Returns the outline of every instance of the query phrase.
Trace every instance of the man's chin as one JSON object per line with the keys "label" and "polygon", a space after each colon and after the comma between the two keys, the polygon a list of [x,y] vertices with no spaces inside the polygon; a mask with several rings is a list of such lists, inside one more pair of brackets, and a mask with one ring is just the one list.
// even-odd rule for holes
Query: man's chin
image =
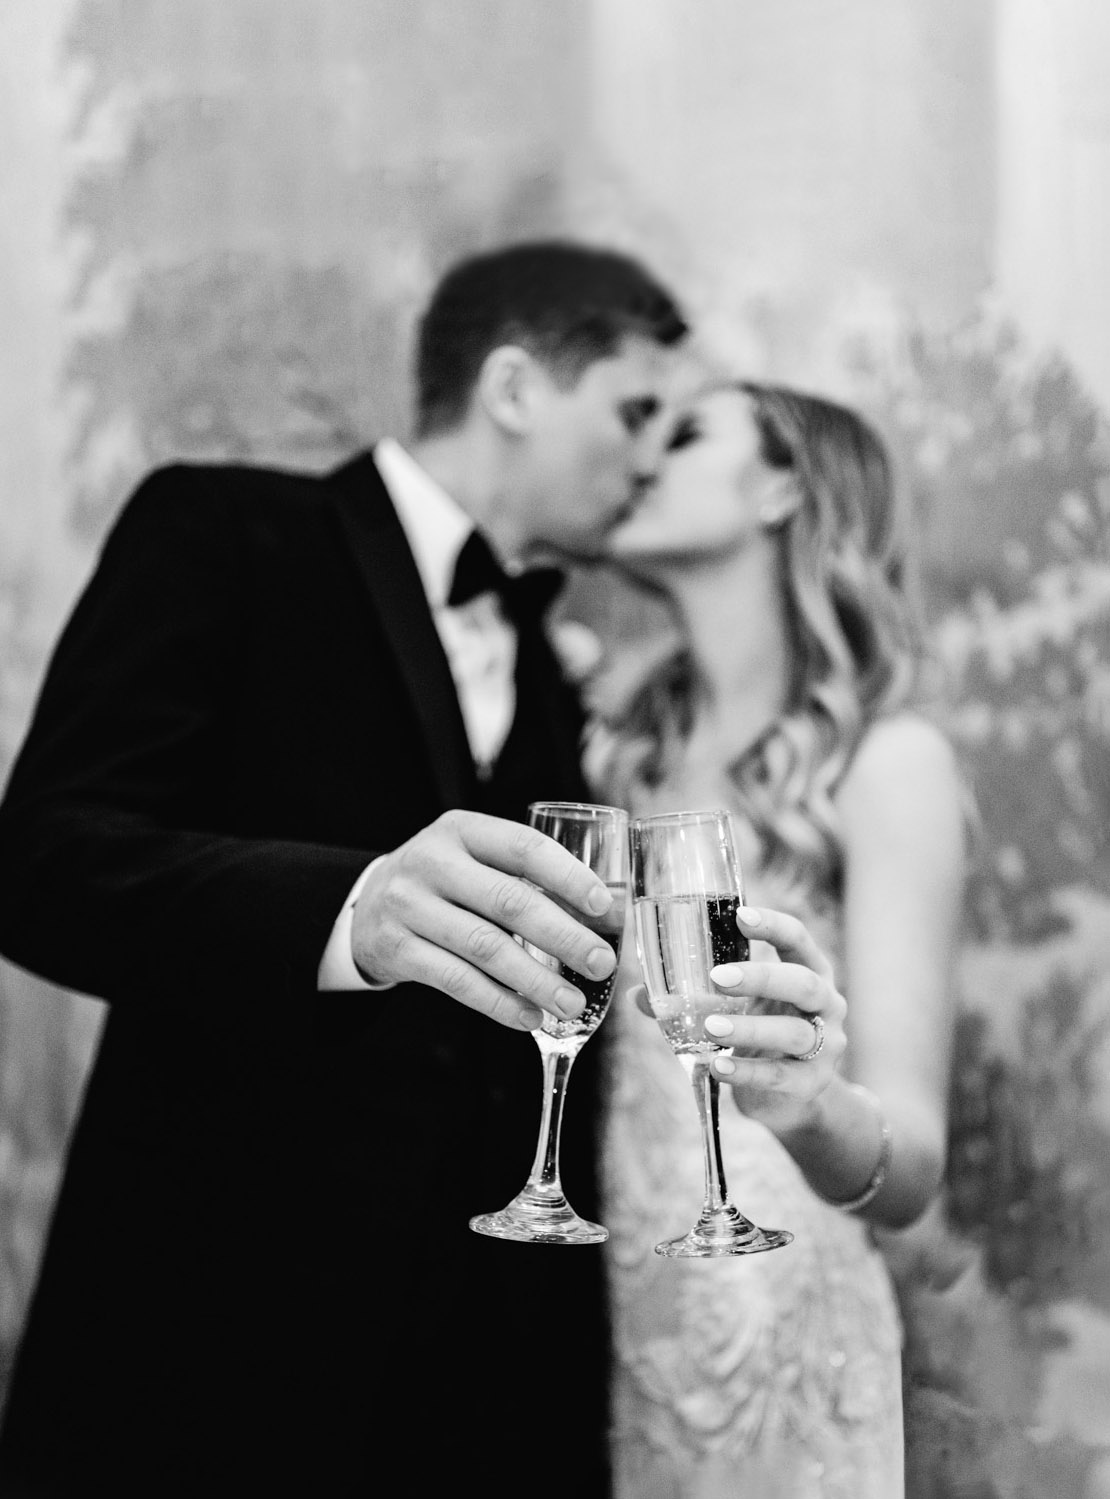
{"label": "man's chin", "polygon": [[580,568],[602,565],[608,560],[607,542],[604,537],[578,538],[573,541],[545,542],[530,549],[527,555],[528,567],[549,566],[566,569],[571,567]]}

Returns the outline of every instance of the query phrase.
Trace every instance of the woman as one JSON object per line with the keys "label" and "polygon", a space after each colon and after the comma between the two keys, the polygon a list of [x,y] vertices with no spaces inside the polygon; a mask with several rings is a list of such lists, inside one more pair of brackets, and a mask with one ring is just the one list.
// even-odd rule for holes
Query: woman
{"label": "woman", "polygon": [[615,1088],[605,1155],[616,1363],[615,1436],[618,1494],[643,1499],[789,1495],[789,1499],[895,1499],[902,1491],[900,1328],[892,1289],[869,1227],[911,1224],[935,1196],[944,1169],[946,1093],[952,1023],[951,973],[961,901],[964,825],[954,757],[936,727],[911,708],[915,657],[902,538],[886,452],[868,426],[844,407],[788,390],[727,384],[707,387],[678,421],[661,481],[612,539],[616,563],[672,600],[682,643],[598,728],[591,753],[598,794],[644,813],[723,804],[734,812],[745,872],[751,961],[715,972],[723,994],[748,997],[752,1014],[710,1017],[706,1033],[734,1049],[713,1063],[723,1085],[723,1148],[732,1197],[750,1218],[795,1233],[790,1247],[739,1259],[671,1260],[653,1255],[652,1244],[689,1227],[699,1208],[702,1178],[697,1118],[687,1079],[640,1002],[613,1007]]}

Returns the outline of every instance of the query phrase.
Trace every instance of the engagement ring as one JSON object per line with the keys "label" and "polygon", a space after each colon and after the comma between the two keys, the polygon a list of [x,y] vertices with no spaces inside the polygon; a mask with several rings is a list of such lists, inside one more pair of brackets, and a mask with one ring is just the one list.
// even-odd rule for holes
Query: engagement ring
{"label": "engagement ring", "polygon": [[810,1050],[803,1054],[799,1055],[796,1059],[803,1062],[813,1060],[822,1050],[825,1038],[825,1025],[821,1015],[813,1015],[808,1018],[814,1030],[815,1038],[814,1044]]}

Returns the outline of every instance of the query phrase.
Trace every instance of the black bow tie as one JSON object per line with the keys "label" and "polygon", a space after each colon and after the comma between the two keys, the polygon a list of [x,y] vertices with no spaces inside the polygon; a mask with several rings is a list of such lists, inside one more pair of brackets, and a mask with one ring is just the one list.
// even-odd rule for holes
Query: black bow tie
{"label": "black bow tie", "polygon": [[538,619],[552,602],[565,581],[563,573],[556,568],[538,568],[511,576],[501,567],[484,537],[475,529],[460,551],[447,601],[449,606],[458,608],[483,593],[493,592],[500,598],[508,615],[517,622],[525,618]]}

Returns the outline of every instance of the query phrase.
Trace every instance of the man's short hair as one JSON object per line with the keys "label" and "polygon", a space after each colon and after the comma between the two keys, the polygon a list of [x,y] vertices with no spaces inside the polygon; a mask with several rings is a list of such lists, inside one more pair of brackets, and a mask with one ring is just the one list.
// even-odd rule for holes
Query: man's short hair
{"label": "man's short hair", "polygon": [[624,337],[638,335],[668,347],[683,338],[688,328],[672,296],[635,260],[617,252],[564,241],[521,243],[471,257],[449,269],[435,290],[418,329],[416,369],[417,432],[423,437],[457,426],[465,416],[482,363],[492,349],[511,343],[526,348],[562,383],[573,385],[589,364],[613,354]]}

